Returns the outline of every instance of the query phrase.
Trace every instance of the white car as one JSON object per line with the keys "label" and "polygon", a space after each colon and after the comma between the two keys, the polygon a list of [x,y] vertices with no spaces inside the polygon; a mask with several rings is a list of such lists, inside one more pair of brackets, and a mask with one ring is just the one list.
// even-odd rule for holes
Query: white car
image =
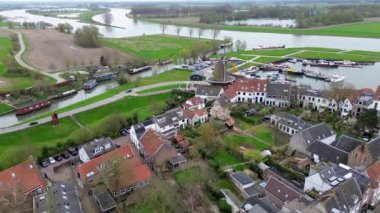
{"label": "white car", "polygon": [[55,159],[53,157],[49,157],[49,160],[48,158],[50,165],[51,163],[51,165],[56,163]]}

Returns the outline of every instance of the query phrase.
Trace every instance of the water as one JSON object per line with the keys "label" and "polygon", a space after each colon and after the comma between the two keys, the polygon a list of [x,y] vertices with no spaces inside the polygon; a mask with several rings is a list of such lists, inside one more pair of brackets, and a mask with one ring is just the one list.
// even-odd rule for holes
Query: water
{"label": "water", "polygon": [[[289,66],[298,70],[301,70],[302,68],[323,73],[327,75],[331,75],[336,74],[345,76],[344,83],[351,85],[358,89],[369,87],[375,90],[380,83],[379,79],[373,76],[377,76],[380,69],[380,63],[376,63],[373,65],[363,66],[362,68],[340,67],[336,68],[320,67],[306,67],[302,66],[302,63],[295,63],[297,64],[285,63]],[[308,85],[315,89],[329,89],[331,83],[322,80],[314,79],[304,76],[287,75],[287,78],[298,81],[295,83],[298,85]],[[268,74],[278,73],[276,72],[265,72],[261,71],[258,74],[265,79]],[[285,78],[285,74],[280,74],[280,77]]]}
{"label": "water", "polygon": [[248,19],[244,20],[240,20],[226,21],[225,24],[228,25],[240,25],[259,26],[276,26],[284,28],[287,27],[296,27],[297,25],[296,21],[291,19]]}

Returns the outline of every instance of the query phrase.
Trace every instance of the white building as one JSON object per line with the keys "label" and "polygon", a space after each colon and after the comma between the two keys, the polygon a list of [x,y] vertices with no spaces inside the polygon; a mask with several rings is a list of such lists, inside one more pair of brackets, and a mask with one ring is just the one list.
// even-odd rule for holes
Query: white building
{"label": "white building", "polygon": [[78,151],[80,160],[83,162],[87,162],[93,159],[110,151],[111,151],[116,148],[116,146],[111,139],[111,138],[107,137],[109,138],[104,138],[96,139],[82,146]]}

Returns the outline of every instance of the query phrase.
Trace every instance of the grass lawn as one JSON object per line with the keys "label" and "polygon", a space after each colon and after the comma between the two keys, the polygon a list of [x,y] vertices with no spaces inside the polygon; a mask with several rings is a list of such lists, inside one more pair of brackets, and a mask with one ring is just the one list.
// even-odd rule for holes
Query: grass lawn
{"label": "grass lawn", "polygon": [[193,38],[172,36],[168,35],[145,35],[147,36],[132,37],[128,38],[114,39],[103,39],[104,44],[111,47],[118,49],[124,52],[141,58],[146,59],[153,61],[162,60],[173,59],[178,58],[182,50],[188,50],[195,46],[195,45],[204,44],[208,46],[211,51],[214,43],[219,41],[210,40]]}
{"label": "grass lawn", "polygon": [[237,164],[242,162],[239,158],[232,154],[231,154],[225,150],[220,150],[218,151],[212,155],[212,160],[219,164],[221,166],[225,166]]}
{"label": "grass lawn", "polygon": [[0,102],[0,115],[8,112],[12,110],[13,108],[6,104]]}
{"label": "grass lawn", "polygon": [[[158,83],[162,82],[177,81],[185,81],[189,79],[191,72],[189,71],[179,70],[176,69],[162,73],[149,77],[143,78],[136,82],[131,82],[110,90],[104,93],[76,103],[62,108],[55,111],[58,113],[62,113],[81,107],[100,101],[118,94],[123,91],[137,87],[149,85]],[[50,116],[50,113],[46,113],[48,114],[41,115],[25,121],[25,123],[28,122],[49,116]]]}
{"label": "grass lawn", "polygon": [[44,124],[22,130],[20,131],[4,134],[0,136],[1,140],[0,145],[1,145],[0,154],[0,168],[6,168],[25,160],[32,154],[36,157],[38,157],[43,146],[54,146],[58,143],[62,143],[66,141],[70,136],[72,132],[79,128],[70,118],[64,118],[60,120],[60,126],[54,127],[49,123]]}
{"label": "grass lawn", "polygon": [[256,62],[265,64],[270,63],[276,62],[282,60],[282,58],[278,57],[268,57],[262,56],[254,60]]}
{"label": "grass lawn", "polygon": [[80,123],[89,127],[94,127],[96,126],[107,118],[107,116],[114,114],[121,114],[127,116],[129,116],[136,112],[140,121],[147,119],[153,115],[151,108],[151,102],[156,101],[160,106],[164,106],[166,100],[167,100],[173,95],[170,93],[163,94],[150,96],[138,97],[133,97],[129,96],[115,102],[87,111],[77,114],[76,117]]}
{"label": "grass lawn", "polygon": [[206,29],[210,29],[217,28],[223,30],[235,31],[256,32],[274,33],[287,34],[312,35],[336,36],[351,37],[378,38],[380,38],[380,21],[372,21],[338,25],[322,27],[309,28],[305,29],[289,28],[269,27],[259,26],[239,26],[217,25],[199,23],[192,23],[190,24],[172,21],[172,19],[152,19],[144,18],[144,20],[153,22],[158,23],[163,22],[167,23],[172,22],[171,24],[177,25],[198,27]]}
{"label": "grass lawn", "polygon": [[174,89],[185,88],[186,86],[186,84],[175,84],[173,85],[167,85],[158,87],[145,90],[137,92],[139,94],[143,94],[153,92],[165,90]]}
{"label": "grass lawn", "polygon": [[185,185],[192,182],[193,181],[192,179],[194,176],[194,174],[198,174],[201,172],[201,168],[198,166],[193,166],[179,171],[174,174],[174,178],[177,184],[181,185]]}
{"label": "grass lawn", "polygon": [[380,56],[373,56],[356,54],[338,53],[319,52],[315,51],[306,51],[301,53],[293,55],[292,57],[302,58],[311,59],[318,59],[337,60],[349,60],[359,62],[371,62],[380,61]]}
{"label": "grass lawn", "polygon": [[89,9],[91,10],[86,10],[82,11],[79,15],[79,21],[85,23],[93,23],[98,24],[98,23],[92,20],[92,17],[99,14],[104,13],[108,10],[104,9]]}
{"label": "grass lawn", "polygon": [[239,146],[245,146],[245,147],[254,149],[262,151],[263,150],[267,149],[269,146],[253,137],[248,136],[236,135],[229,135],[224,138],[225,143],[227,143],[232,147],[238,150],[239,148]]}
{"label": "grass lawn", "polygon": [[274,138],[272,136],[272,129],[269,127],[265,125],[262,125],[255,128],[254,129],[255,134],[254,135],[264,141],[270,144],[274,144]]}

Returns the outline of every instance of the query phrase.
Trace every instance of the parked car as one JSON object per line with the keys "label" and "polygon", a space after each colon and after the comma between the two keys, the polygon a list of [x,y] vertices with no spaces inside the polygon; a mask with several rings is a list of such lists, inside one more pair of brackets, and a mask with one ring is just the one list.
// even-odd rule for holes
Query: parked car
{"label": "parked car", "polygon": [[32,126],[38,124],[38,122],[37,121],[33,121],[29,123],[29,126]]}
{"label": "parked car", "polygon": [[55,156],[54,155],[54,159],[58,162],[62,161],[62,157],[59,155]]}
{"label": "parked car", "polygon": [[70,147],[68,150],[68,151],[71,155],[76,156],[78,153],[78,149],[75,147]]}
{"label": "parked car", "polygon": [[71,158],[70,157],[70,156],[68,152],[67,151],[63,151],[65,152],[61,153],[61,157],[65,159]]}
{"label": "parked car", "polygon": [[130,89],[126,90],[126,93],[131,93],[132,91],[133,90]]}
{"label": "parked car", "polygon": [[49,157],[48,159],[50,164],[52,165],[56,163],[55,159],[53,157]]}
{"label": "parked car", "polygon": [[125,136],[129,134],[129,130],[125,128],[121,128],[119,131],[120,135]]}
{"label": "parked car", "polygon": [[45,159],[46,160],[42,160],[40,163],[41,166],[45,168],[45,167],[49,166],[49,161]]}

